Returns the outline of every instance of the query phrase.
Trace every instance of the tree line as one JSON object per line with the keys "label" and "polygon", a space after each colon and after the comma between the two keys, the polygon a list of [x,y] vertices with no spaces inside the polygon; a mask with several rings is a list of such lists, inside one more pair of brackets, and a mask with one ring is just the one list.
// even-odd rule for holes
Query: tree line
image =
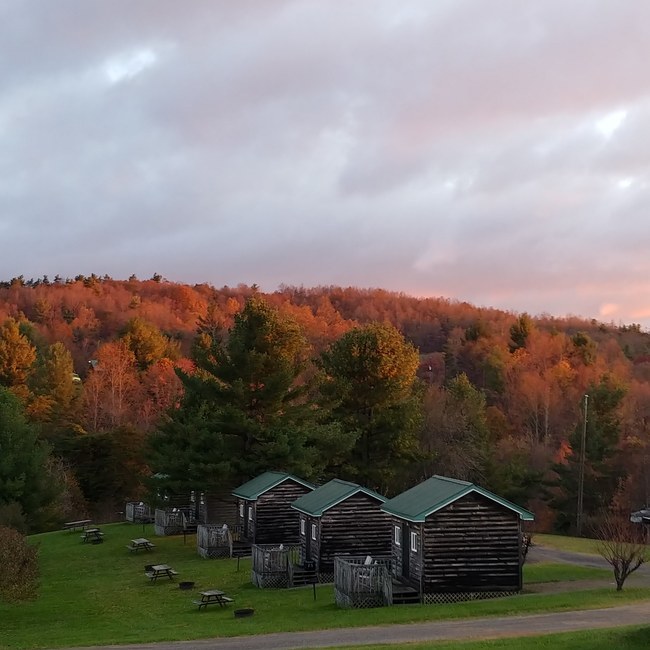
{"label": "tree line", "polygon": [[26,531],[45,530],[84,510],[107,519],[123,508],[124,501],[145,498],[156,474],[157,487],[180,493],[229,489],[267,469],[283,469],[317,481],[339,476],[392,495],[435,473],[473,481],[535,511],[540,530],[574,531],[584,423],[583,396],[589,394],[584,456],[584,519],[588,533],[608,511],[638,509],[647,503],[648,419],[650,412],[650,337],[636,325],[618,326],[573,318],[531,317],[441,299],[419,299],[379,290],[284,287],[269,295],[253,287],[221,288],[170,283],[161,278],[122,281],[94,276],[27,282],[17,277],[0,285],[0,524]]}

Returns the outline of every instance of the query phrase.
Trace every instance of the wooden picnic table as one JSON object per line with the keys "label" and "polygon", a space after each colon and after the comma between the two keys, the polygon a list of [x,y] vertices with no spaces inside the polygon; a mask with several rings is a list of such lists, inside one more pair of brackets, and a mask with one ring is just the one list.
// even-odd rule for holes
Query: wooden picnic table
{"label": "wooden picnic table", "polygon": [[82,543],[92,542],[93,543],[100,543],[103,541],[103,537],[104,533],[98,528],[86,528],[81,536]]}
{"label": "wooden picnic table", "polygon": [[85,530],[87,526],[89,526],[93,521],[89,519],[80,520],[67,522],[63,523],[63,529],[66,530],[74,531],[77,529]]}
{"label": "wooden picnic table", "polygon": [[208,590],[200,592],[201,594],[201,600],[194,600],[193,603],[197,605],[199,610],[206,609],[208,605],[217,604],[221,607],[225,606],[229,603],[234,602],[223,591],[214,589],[215,590]]}
{"label": "wooden picnic table", "polygon": [[155,583],[159,577],[167,576],[171,580],[176,574],[177,576],[177,571],[174,570],[169,566],[165,564],[160,564],[158,565],[151,565],[150,570],[146,571],[145,570],[145,574],[151,581]]}
{"label": "wooden picnic table", "polygon": [[145,538],[135,538],[137,539],[132,539],[130,544],[126,547],[129,551],[134,552],[141,550],[151,551],[156,546]]}

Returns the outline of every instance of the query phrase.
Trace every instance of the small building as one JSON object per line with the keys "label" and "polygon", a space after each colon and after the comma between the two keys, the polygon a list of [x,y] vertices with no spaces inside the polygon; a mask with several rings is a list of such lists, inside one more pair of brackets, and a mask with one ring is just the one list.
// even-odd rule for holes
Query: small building
{"label": "small building", "polygon": [[299,544],[299,514],[290,506],[296,499],[313,491],[315,486],[299,478],[284,472],[268,471],[240,486],[231,493],[237,500],[237,530],[240,539],[251,544],[263,545],[274,544]]}
{"label": "small building", "polygon": [[480,487],[468,482],[436,475],[384,503],[381,509],[392,517],[391,546],[395,578],[419,591],[421,602],[429,603],[461,600],[463,594],[468,598],[482,598],[519,592],[522,587],[522,522],[535,519],[532,513]]}
{"label": "small building", "polygon": [[320,576],[321,581],[333,580],[335,556],[364,556],[387,557],[390,552],[391,516],[381,510],[385,497],[360,485],[338,479],[334,479],[296,500],[291,506],[300,513],[300,534],[301,560],[305,566],[314,565]]}

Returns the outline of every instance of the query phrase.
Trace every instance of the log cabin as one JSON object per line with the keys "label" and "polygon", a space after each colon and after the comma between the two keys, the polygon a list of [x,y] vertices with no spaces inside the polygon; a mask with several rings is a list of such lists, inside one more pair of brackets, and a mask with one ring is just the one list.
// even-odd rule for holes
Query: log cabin
{"label": "log cabin", "polygon": [[299,514],[290,506],[296,499],[313,491],[315,486],[302,479],[284,472],[267,471],[240,486],[231,493],[237,500],[237,531],[241,539],[250,544],[299,544]]}
{"label": "log cabin", "polygon": [[337,479],[333,480],[294,501],[292,507],[300,513],[300,536],[301,558],[303,565],[313,564],[323,580],[323,575],[333,575],[335,555],[353,556],[366,555],[387,556],[390,552],[391,516],[380,509],[386,499],[381,495],[357,484]]}
{"label": "log cabin", "polygon": [[419,591],[423,602],[441,602],[431,595],[445,593],[486,594],[515,593],[522,589],[522,522],[535,519],[532,513],[472,483],[436,475],[384,503],[381,509],[392,517],[391,548],[395,577]]}

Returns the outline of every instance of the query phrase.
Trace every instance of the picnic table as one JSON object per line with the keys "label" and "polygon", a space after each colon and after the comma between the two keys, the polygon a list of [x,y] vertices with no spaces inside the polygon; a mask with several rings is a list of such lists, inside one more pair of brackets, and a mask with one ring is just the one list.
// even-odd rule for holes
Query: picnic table
{"label": "picnic table", "polygon": [[83,544],[89,542],[97,544],[102,542],[104,533],[98,528],[86,528],[80,537]]}
{"label": "picnic table", "polygon": [[157,565],[150,565],[149,570],[145,571],[145,575],[153,582],[155,583],[159,577],[167,576],[171,580],[176,574],[177,576],[177,571],[174,570],[169,566],[165,564],[161,564]]}
{"label": "picnic table", "polygon": [[225,606],[229,603],[233,602],[232,598],[228,597],[223,591],[214,589],[215,590],[208,590],[201,592],[201,600],[194,600],[193,603],[197,605],[199,610],[206,609],[208,605],[217,604],[221,607]]}
{"label": "picnic table", "polygon": [[63,529],[66,530],[74,531],[77,529],[85,530],[85,528],[91,524],[93,520],[87,519],[83,519],[85,520],[81,520],[66,522],[63,525]]}
{"label": "picnic table", "polygon": [[132,539],[130,544],[126,547],[129,551],[134,552],[141,550],[151,551],[155,546],[155,545],[145,538],[135,538],[137,539]]}

